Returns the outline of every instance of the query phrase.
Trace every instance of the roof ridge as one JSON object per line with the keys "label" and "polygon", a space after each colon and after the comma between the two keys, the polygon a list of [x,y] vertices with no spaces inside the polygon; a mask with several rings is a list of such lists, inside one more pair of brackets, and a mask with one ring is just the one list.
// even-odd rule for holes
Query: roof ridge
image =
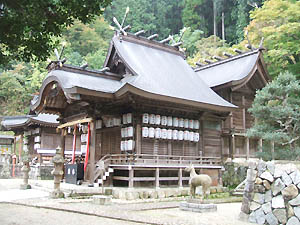
{"label": "roof ridge", "polygon": [[198,67],[194,69],[195,72],[199,72],[199,71],[207,69],[218,65],[233,61],[250,55],[255,54],[261,51],[261,49],[254,49],[256,50],[246,52],[241,54],[236,55],[232,57],[222,60],[214,62],[210,64],[208,64],[202,67]]}

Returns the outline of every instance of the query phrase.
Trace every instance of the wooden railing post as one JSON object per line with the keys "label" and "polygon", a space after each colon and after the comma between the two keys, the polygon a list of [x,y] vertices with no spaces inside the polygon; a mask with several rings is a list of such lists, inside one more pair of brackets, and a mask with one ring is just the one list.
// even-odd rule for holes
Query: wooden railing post
{"label": "wooden railing post", "polygon": [[157,166],[155,173],[155,186],[158,190],[159,186],[159,169]]}
{"label": "wooden railing post", "polygon": [[178,184],[179,188],[182,188],[183,187],[182,180],[182,168],[180,168],[178,172]]}

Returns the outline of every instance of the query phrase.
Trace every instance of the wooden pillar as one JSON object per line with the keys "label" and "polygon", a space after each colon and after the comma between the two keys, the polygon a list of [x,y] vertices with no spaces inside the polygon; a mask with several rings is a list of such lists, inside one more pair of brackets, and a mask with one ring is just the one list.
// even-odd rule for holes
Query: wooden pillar
{"label": "wooden pillar", "polygon": [[204,141],[205,141],[204,137],[204,133],[203,120],[201,120],[200,123],[201,128],[200,126],[201,132],[201,155],[199,151],[199,155],[204,156],[205,154],[205,145]]}
{"label": "wooden pillar", "polygon": [[19,150],[19,163],[21,163],[22,159],[22,158],[21,154],[22,156],[23,144],[24,146],[23,139],[23,132],[20,136],[19,143],[20,141]]}
{"label": "wooden pillar", "polygon": [[243,128],[245,132],[246,129],[246,108],[245,104],[246,106],[245,101],[245,97],[243,94],[242,99],[242,106],[243,106],[242,110],[242,114]]}
{"label": "wooden pillar", "polygon": [[61,150],[61,154],[63,157],[64,159],[65,157],[65,138],[66,134],[65,129],[61,129],[60,145]]}
{"label": "wooden pillar", "polygon": [[16,152],[16,136],[14,136],[14,140],[13,149],[13,153],[15,156]]}
{"label": "wooden pillar", "polygon": [[168,155],[172,155],[172,145],[171,141],[168,141],[167,150],[168,148]]}
{"label": "wooden pillar", "polygon": [[129,170],[129,179],[128,186],[129,188],[133,188],[134,186],[134,170],[130,165]]}
{"label": "wooden pillar", "polygon": [[224,158],[224,138],[225,137],[221,136],[221,159],[223,162]]}
{"label": "wooden pillar", "polygon": [[182,168],[179,168],[178,175],[178,185],[181,189],[183,186],[183,184],[182,179],[183,181],[182,176]]}
{"label": "wooden pillar", "polygon": [[94,178],[95,164],[95,160],[96,142],[96,130],[95,121],[94,121],[90,123],[90,140],[89,157],[89,167],[90,167],[88,171],[89,173],[89,186],[94,186]]}
{"label": "wooden pillar", "polygon": [[233,133],[232,138],[232,157],[233,159],[236,152],[235,143],[235,136]]}
{"label": "wooden pillar", "polygon": [[246,155],[247,161],[250,157],[250,141],[248,137],[246,137]]}
{"label": "wooden pillar", "polygon": [[142,125],[138,124],[136,126],[136,139],[135,137],[136,141],[136,154],[140,154],[142,153],[141,148],[141,126]]}
{"label": "wooden pillar", "polygon": [[159,169],[157,166],[155,173],[155,187],[158,188],[159,188]]}

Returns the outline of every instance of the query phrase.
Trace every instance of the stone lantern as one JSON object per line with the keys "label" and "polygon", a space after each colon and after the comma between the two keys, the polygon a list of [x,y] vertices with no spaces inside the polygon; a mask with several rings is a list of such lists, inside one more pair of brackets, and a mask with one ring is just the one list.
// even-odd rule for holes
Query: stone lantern
{"label": "stone lantern", "polygon": [[60,185],[63,173],[64,158],[62,157],[61,152],[62,151],[60,147],[59,146],[56,150],[56,154],[53,158],[52,161],[54,164],[54,168],[52,172],[51,172],[54,176],[54,191],[50,193],[50,197],[55,198],[62,198],[64,197],[64,193],[60,190]]}
{"label": "stone lantern", "polygon": [[24,189],[23,190],[27,189],[31,189],[31,185],[28,184],[29,175],[30,169],[31,171],[30,167],[29,162],[30,161],[28,156],[29,155],[25,154],[22,161],[23,161],[23,168],[22,166],[21,170],[23,173],[23,184],[20,185],[20,189]]}

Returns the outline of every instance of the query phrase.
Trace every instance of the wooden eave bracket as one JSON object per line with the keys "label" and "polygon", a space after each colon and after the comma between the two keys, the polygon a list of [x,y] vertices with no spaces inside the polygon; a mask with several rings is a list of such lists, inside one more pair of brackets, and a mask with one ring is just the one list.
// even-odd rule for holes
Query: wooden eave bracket
{"label": "wooden eave bracket", "polygon": [[86,118],[78,120],[74,121],[65,123],[57,127],[57,129],[62,129],[67,127],[71,127],[77,124],[86,123],[92,122],[94,120],[91,118]]}

